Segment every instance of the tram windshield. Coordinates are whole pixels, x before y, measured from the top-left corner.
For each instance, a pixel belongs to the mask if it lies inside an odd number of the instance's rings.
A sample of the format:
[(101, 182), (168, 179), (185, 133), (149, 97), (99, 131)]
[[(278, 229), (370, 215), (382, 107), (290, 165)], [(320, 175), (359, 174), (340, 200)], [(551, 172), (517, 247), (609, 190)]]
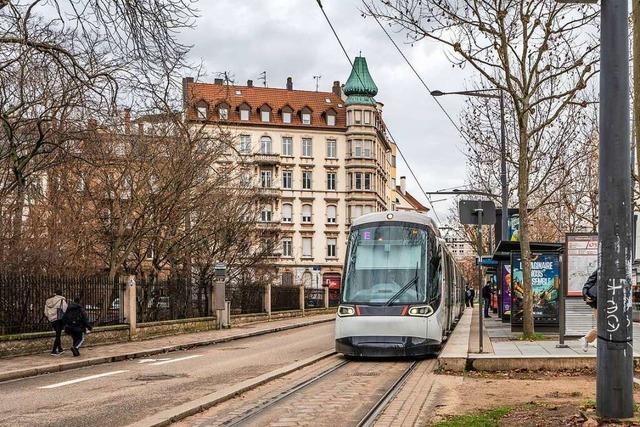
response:
[(347, 251), (346, 270), (342, 296), (345, 303), (354, 303), (384, 305), (427, 303), (434, 299), (439, 291), (439, 257), (434, 237), (430, 235), (426, 228), (407, 223), (377, 223), (354, 228), (351, 233)]

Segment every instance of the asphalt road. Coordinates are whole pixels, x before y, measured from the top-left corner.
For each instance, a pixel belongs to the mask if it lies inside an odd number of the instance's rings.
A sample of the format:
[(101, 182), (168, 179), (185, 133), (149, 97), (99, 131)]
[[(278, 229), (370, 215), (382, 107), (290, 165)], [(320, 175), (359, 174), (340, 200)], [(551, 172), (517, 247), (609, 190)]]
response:
[(174, 352), (145, 359), (139, 359), (108, 364), (0, 383), (0, 425), (23, 426), (117, 426), (126, 425), (162, 410), (168, 409), (239, 382), (260, 375), (296, 361), (333, 348), (334, 324), (331, 322), (179, 352)]

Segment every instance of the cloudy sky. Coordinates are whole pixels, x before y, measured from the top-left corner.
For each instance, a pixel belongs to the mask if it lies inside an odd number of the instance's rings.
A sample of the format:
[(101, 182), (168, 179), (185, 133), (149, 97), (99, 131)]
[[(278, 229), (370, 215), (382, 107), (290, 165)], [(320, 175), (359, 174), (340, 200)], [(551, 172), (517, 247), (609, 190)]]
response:
[[(329, 91), (334, 80), (346, 81), (350, 67), (315, 0), (201, 0), (198, 5), (201, 15), (196, 29), (183, 34), (184, 40), (193, 45), (192, 59), (202, 61), (211, 80), (217, 72), (229, 71), (238, 84), (245, 84), (247, 79), (253, 79), (257, 85), (259, 73), (266, 71), (269, 87), (284, 87), (287, 76), (293, 77), (294, 88), (315, 90), (314, 75), (321, 75), (320, 89)], [(361, 17), (361, 0), (323, 0), (324, 7), (351, 57), (361, 52), (367, 59), (372, 76), (379, 89), (376, 99), (384, 104), (385, 121), (425, 190), (430, 191), (463, 185), (465, 177), (464, 147), (456, 130), (419, 82), (374, 20)], [(446, 58), (443, 47), (430, 41), (423, 41), (412, 46), (405, 43), (405, 34), (393, 34), (412, 63), (432, 90), (459, 90), (470, 86), (470, 73), (466, 70), (452, 67)], [(449, 96), (440, 98), (447, 111), (457, 120), (463, 104), (462, 97)], [(409, 191), (422, 201), (427, 203), (405, 165), (399, 160), (399, 175), (407, 175)], [(440, 222), (444, 222), (448, 213), (450, 200), (434, 203)], [(434, 202), (443, 196), (433, 196)]]

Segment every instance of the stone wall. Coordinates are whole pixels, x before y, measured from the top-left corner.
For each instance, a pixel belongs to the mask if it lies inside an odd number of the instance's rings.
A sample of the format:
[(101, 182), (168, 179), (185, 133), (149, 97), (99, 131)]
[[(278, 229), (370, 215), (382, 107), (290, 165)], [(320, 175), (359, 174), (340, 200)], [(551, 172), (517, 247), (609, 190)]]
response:
[[(215, 317), (199, 318), (143, 323), (137, 325), (137, 334), (132, 340), (142, 340), (165, 336), (206, 331), (214, 329), (216, 325)], [(50, 351), (55, 334), (51, 332), (33, 333), (0, 336), (0, 357), (21, 355), (38, 353)], [(130, 341), (128, 325), (95, 327), (85, 346), (95, 346)], [(249, 323), (270, 321), (303, 316), (302, 311), (298, 310), (271, 313), (271, 318), (265, 313), (238, 315), (232, 315), (231, 320), (232, 327)], [(306, 315), (335, 313), (335, 308), (328, 309), (309, 309), (304, 311)], [(63, 333), (63, 347), (68, 349), (71, 345), (71, 338)]]

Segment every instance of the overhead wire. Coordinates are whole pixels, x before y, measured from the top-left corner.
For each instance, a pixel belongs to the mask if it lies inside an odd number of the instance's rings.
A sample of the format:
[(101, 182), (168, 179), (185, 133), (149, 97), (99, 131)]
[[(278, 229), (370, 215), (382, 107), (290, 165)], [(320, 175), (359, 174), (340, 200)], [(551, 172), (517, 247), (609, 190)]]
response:
[[(397, 150), (401, 157), (417, 184), (419, 188), (425, 196), (431, 207), (437, 221), (441, 222), (429, 195), (423, 188), (421, 184), (397, 142), (393, 136), (387, 124), (386, 126), (386, 131), (396, 147)], [(332, 23), (330, 19), (326, 13), (320, 0), (316, 0), (319, 7), (333, 33), (341, 48), (351, 67), (361, 84), (364, 84), (358, 72), (354, 69), (352, 61)]]

